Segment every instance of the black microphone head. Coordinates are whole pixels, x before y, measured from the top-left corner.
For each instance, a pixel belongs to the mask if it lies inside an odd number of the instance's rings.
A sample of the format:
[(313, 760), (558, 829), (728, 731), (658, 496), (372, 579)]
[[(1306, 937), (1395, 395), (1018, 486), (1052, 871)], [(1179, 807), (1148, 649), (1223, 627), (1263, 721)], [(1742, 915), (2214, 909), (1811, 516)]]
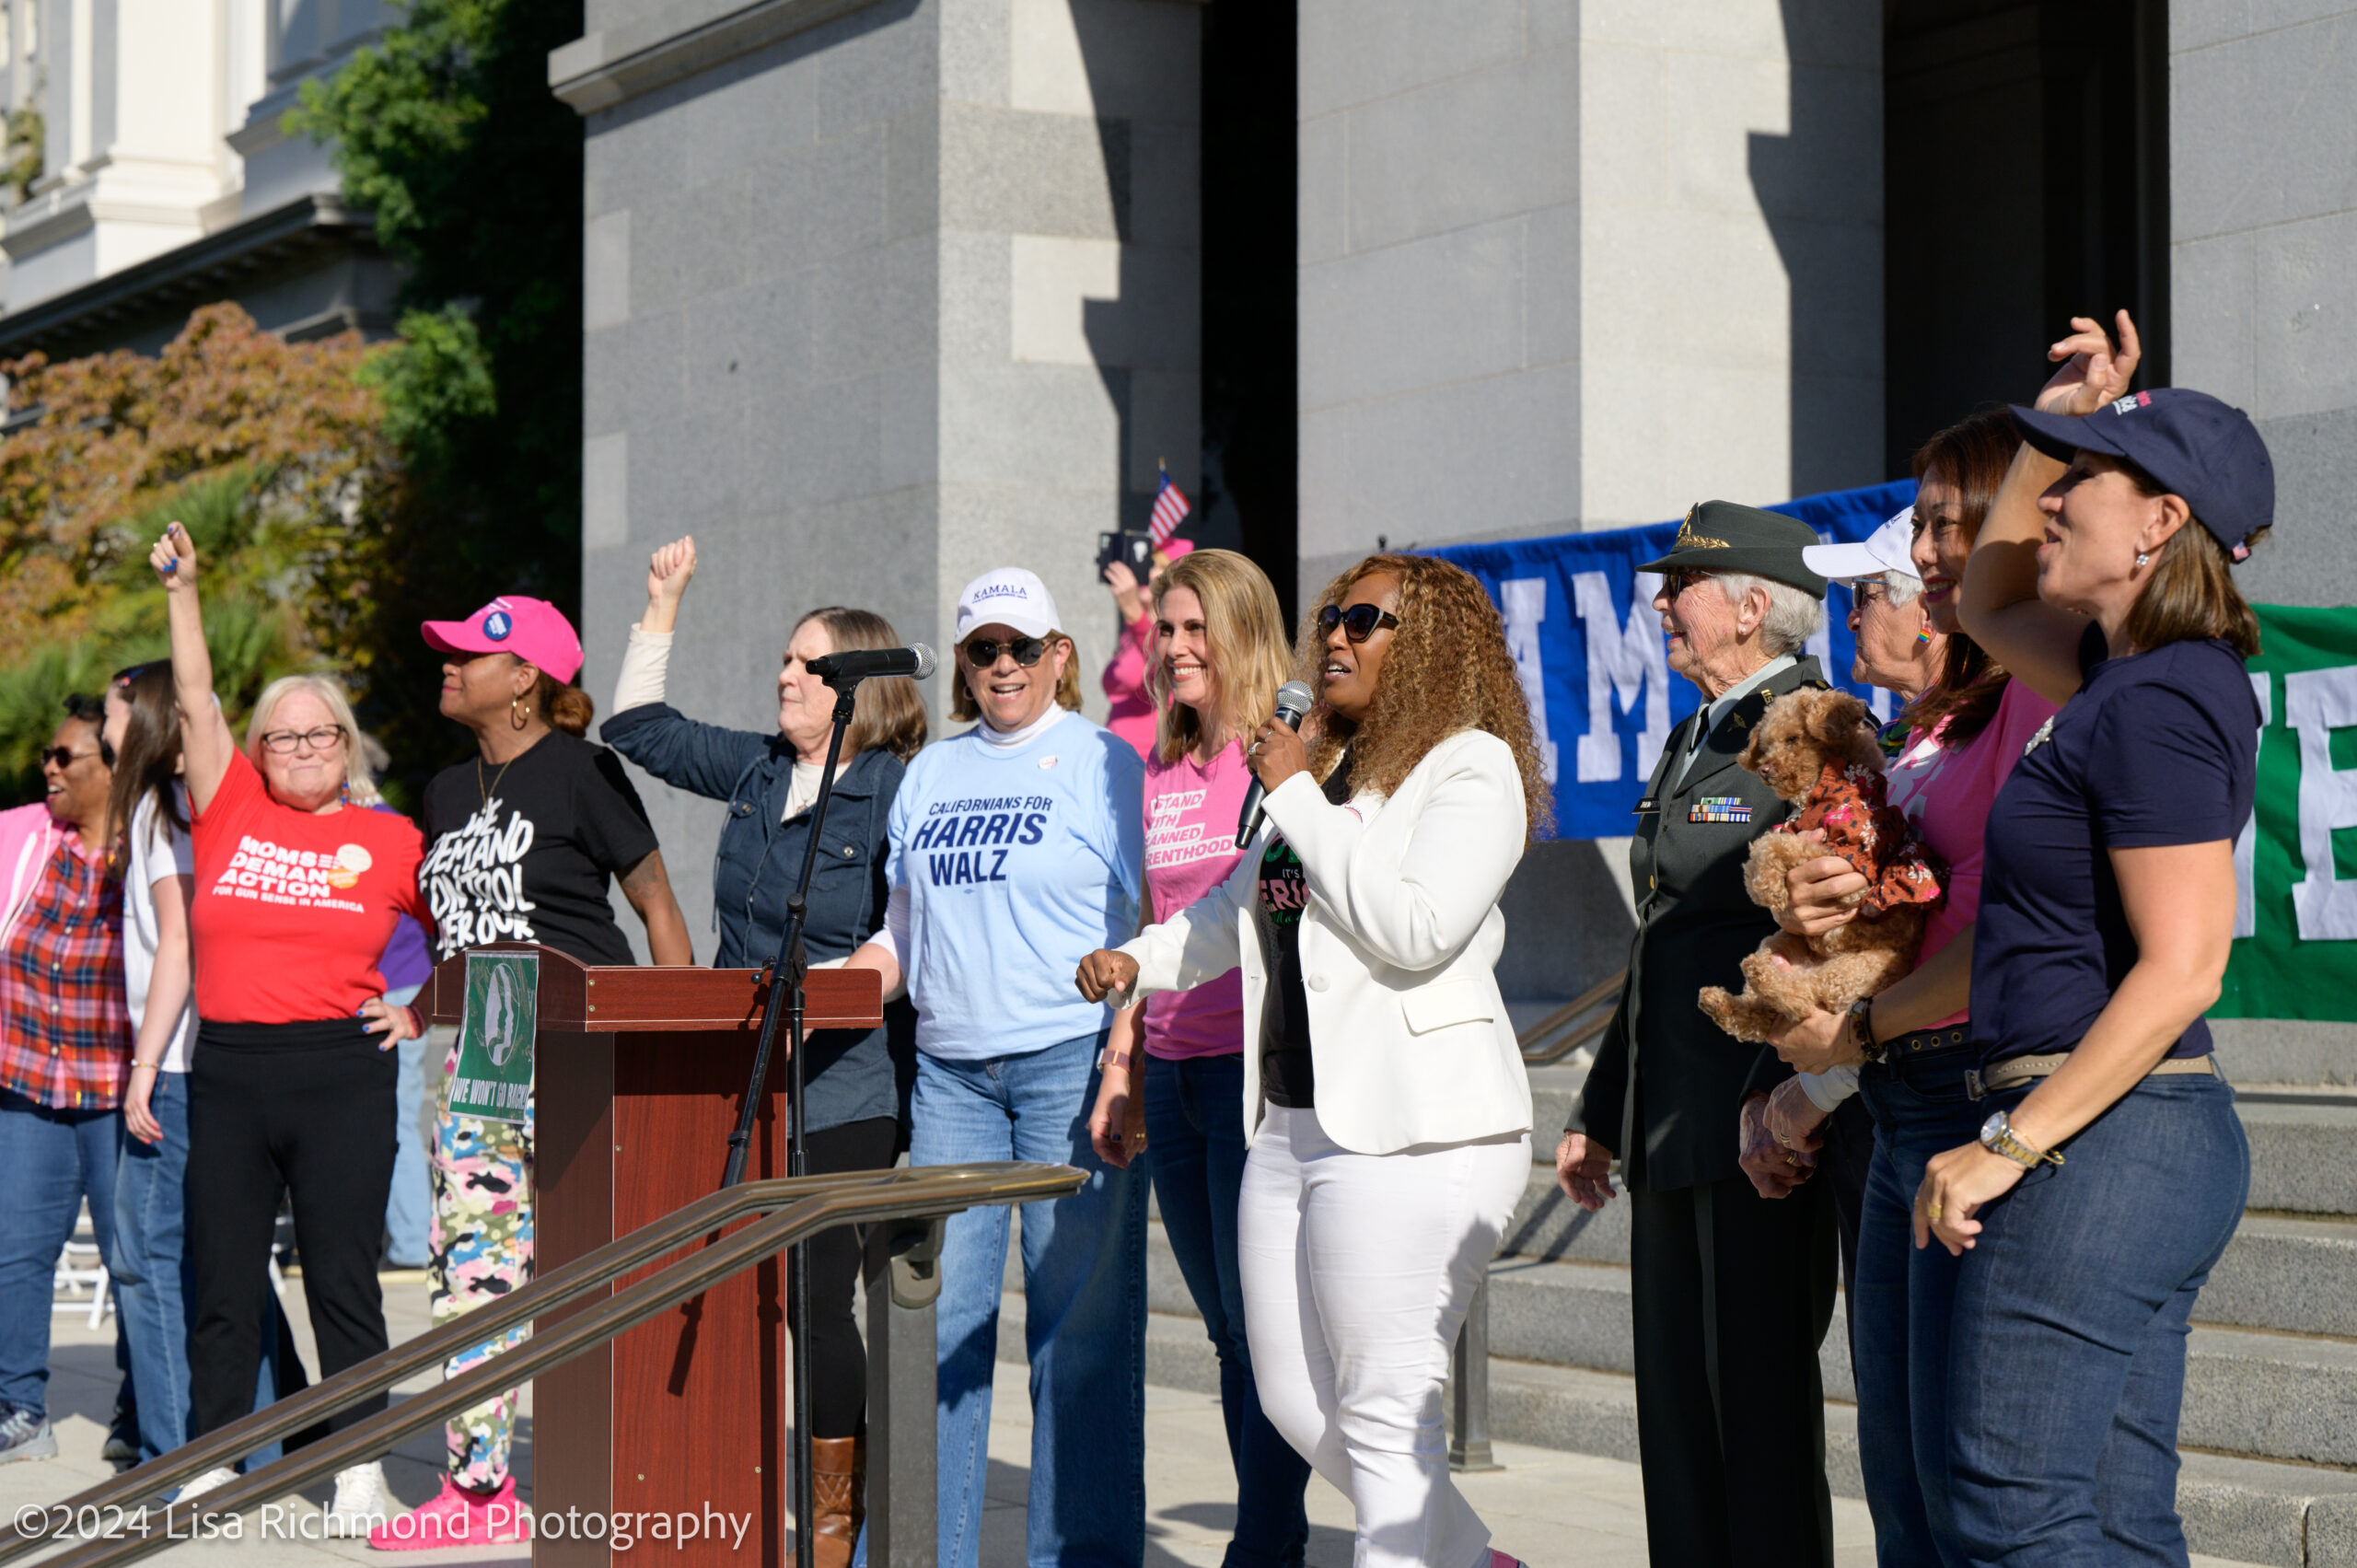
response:
[(1287, 682), (1281, 686), (1275, 697), (1276, 716), (1296, 729), (1315, 704), (1315, 694), (1306, 683), (1295, 680)]
[(916, 661), (911, 679), (928, 679), (935, 670), (937, 660), (935, 651), (925, 645), (917, 643), (910, 645), (910, 652), (915, 656)]

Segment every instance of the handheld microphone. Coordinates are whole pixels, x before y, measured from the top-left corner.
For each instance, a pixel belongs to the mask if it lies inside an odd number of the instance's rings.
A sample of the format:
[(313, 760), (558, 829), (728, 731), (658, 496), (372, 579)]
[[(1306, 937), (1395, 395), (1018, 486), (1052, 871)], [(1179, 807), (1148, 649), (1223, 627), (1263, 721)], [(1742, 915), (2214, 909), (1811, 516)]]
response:
[[(1280, 688), (1275, 700), (1275, 718), (1297, 732), (1315, 702), (1315, 695), (1305, 682), (1289, 680)], [(1266, 791), (1257, 775), (1248, 785), (1240, 814), (1236, 847), (1241, 852), (1260, 827)]]
[(809, 661), (809, 672), (830, 685), (876, 677), (929, 678), (936, 667), (936, 656), (927, 645), (916, 644), (904, 648), (842, 651)]

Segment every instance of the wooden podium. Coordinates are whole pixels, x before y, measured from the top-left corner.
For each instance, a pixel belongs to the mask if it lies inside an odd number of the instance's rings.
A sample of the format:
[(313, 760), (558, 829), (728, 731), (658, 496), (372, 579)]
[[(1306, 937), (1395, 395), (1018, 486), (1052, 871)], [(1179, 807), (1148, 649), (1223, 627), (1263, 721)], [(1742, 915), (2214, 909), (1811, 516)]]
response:
[[(682, 1568), (785, 1560), (787, 1373), (782, 1264), (772, 1260), (537, 1379), (532, 1435), (534, 1568), (600, 1568), (654, 1549)], [(539, 953), (535, 1179), (537, 1262), (553, 1269), (715, 1191), (744, 1098), (769, 993), (760, 970), (586, 966), (547, 947), (497, 943), (492, 950)], [(806, 1029), (871, 1028), (882, 1022), (880, 977), (871, 970), (814, 970), (806, 987)], [(783, 1021), (746, 1167), (748, 1180), (785, 1176), (786, 1038)], [(435, 1023), (458, 1027), (464, 1010), (465, 955), (439, 964), (419, 1005)], [(687, 1543), (650, 1539), (654, 1516), (707, 1513), (731, 1517), (725, 1540), (702, 1532)], [(630, 1554), (615, 1553), (610, 1535), (590, 1539), (574, 1522), (627, 1512), (650, 1516)], [(610, 1293), (600, 1293), (536, 1321), (547, 1327)], [(689, 1252), (685, 1248), (621, 1282), (627, 1284)], [(751, 1516), (739, 1547), (734, 1522)]]

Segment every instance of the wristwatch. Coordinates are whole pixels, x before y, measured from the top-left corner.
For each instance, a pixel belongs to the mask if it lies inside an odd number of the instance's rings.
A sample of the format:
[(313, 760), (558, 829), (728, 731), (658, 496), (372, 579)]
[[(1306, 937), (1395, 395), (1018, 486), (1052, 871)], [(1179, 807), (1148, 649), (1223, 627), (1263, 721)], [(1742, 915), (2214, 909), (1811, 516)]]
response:
[(2063, 1156), (2059, 1153), (2034, 1148), (2019, 1138), (2012, 1127), (2006, 1110), (1999, 1109), (1991, 1115), (1982, 1127), (1979, 1140), (1982, 1146), (2026, 1170), (2035, 1169), (2040, 1163), (2064, 1164)]
[(1886, 1053), (1886, 1047), (1875, 1040), (1871, 1026), (1872, 997), (1859, 997), (1851, 1005), (1847, 1014), (1848, 1028), (1864, 1061), (1871, 1063), (1881, 1061)]
[(1127, 1050), (1118, 1050), (1109, 1044), (1101, 1049), (1096, 1066), (1100, 1073), (1109, 1067), (1117, 1067), (1126, 1072), (1130, 1067), (1131, 1054)]

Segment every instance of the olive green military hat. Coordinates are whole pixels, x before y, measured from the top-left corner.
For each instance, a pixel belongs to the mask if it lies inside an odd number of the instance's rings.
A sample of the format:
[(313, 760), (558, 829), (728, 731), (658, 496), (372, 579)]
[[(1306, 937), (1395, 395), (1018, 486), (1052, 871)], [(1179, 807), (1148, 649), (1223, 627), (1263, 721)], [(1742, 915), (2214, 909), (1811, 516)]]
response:
[(1668, 554), (1638, 567), (1639, 571), (1666, 572), (1679, 569), (1746, 573), (1797, 587), (1820, 598), (1827, 593), (1828, 579), (1806, 565), (1802, 551), (1821, 542), (1812, 528), (1794, 518), (1724, 500), (1702, 501), (1690, 508)]

